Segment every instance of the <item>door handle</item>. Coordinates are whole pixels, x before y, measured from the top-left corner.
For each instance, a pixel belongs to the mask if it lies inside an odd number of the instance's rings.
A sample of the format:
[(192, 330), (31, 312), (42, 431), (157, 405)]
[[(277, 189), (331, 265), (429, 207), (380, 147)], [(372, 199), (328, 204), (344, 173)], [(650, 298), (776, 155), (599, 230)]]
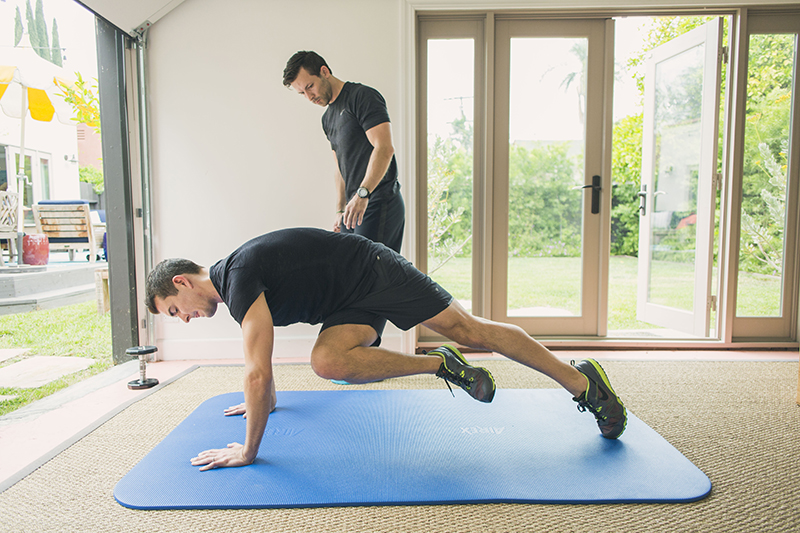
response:
[(637, 194), (640, 202), (639, 206), (640, 216), (646, 216), (647, 190), (647, 185), (642, 185), (640, 190)]
[(600, 198), (600, 191), (602, 190), (601, 183), (601, 178), (598, 174), (592, 177), (592, 185), (585, 185), (579, 188), (583, 189), (592, 188), (591, 209), (591, 214), (599, 214)]

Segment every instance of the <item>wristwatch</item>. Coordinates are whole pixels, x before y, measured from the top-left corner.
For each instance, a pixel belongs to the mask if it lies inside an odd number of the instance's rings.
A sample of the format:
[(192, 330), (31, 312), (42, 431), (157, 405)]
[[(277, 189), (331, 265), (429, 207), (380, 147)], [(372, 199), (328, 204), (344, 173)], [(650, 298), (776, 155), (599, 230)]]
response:
[(365, 187), (362, 186), (357, 189), (357, 196), (361, 198), (369, 198), (370, 194), (370, 191)]

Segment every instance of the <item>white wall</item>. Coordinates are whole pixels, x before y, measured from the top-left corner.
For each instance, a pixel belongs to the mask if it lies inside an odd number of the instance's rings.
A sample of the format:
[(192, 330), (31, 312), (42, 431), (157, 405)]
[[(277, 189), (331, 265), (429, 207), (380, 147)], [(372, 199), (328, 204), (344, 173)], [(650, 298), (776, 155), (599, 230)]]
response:
[[(314, 50), (324, 56), (338, 78), (372, 85), (385, 95), (391, 117), (401, 117), (400, 4), (397, 0), (348, 0), (346, 10), (329, 1), (303, 0), (290, 2), (253, 0), (221, 3), (211, 0), (187, 0), (151, 27), (148, 45), (155, 261), (170, 257), (186, 257), (208, 266), (251, 237), (283, 227), (308, 226), (331, 228), (334, 212), (333, 159), (320, 122), (324, 110), (282, 86), (282, 72), (288, 58), (297, 50)], [(241, 330), (221, 305), (216, 318), (187, 324), (162, 316), (156, 317), (156, 335), (162, 359), (241, 357)], [(276, 330), (276, 356), (297, 356), (297, 350), (310, 350), (319, 327), (300, 325)], [(396, 139), (403, 139), (402, 124), (395, 122), (392, 130)], [(388, 332), (387, 341), (399, 343), (399, 331)], [(405, 185), (406, 168), (400, 181)]]

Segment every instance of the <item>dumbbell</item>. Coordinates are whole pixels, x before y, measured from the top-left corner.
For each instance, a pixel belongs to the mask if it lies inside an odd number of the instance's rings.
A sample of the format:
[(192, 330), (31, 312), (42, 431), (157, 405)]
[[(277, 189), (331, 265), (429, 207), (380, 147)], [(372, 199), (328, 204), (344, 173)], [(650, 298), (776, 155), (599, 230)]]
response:
[(126, 349), (126, 355), (133, 357), (139, 357), (140, 379), (128, 382), (128, 389), (135, 390), (151, 388), (160, 382), (154, 378), (146, 378), (146, 360), (148, 355), (157, 351), (157, 346), (136, 346)]

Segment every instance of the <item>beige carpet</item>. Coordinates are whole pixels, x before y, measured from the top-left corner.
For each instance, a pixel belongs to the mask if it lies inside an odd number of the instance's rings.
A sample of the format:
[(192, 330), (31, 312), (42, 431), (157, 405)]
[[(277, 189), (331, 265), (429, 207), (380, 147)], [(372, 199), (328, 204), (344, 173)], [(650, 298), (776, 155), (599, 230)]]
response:
[[(113, 499), (114, 484), (200, 403), (219, 393), (241, 390), (242, 367), (202, 367), (138, 401), (0, 495), (0, 532), (221, 532), (225, 531), (392, 532), (454, 532), (579, 531), (583, 532), (716, 531), (800, 532), (800, 408), (795, 403), (798, 363), (647, 362), (603, 362), (604, 367), (629, 409), (663, 436), (709, 476), (714, 487), (709, 498), (689, 504), (577, 505), (519, 505), (398, 506), (268, 510), (136, 511), (122, 507)], [(507, 361), (487, 361), (499, 385), (506, 388), (547, 388), (555, 385), (547, 379)], [(340, 388), (313, 375), (308, 365), (275, 366), (278, 390), (315, 390)], [(442, 387), (442, 382), (427, 375), (388, 381), (360, 387), (382, 389), (418, 389)], [(587, 413), (587, 423), (595, 423)], [(187, 450), (187, 460), (194, 450)]]

